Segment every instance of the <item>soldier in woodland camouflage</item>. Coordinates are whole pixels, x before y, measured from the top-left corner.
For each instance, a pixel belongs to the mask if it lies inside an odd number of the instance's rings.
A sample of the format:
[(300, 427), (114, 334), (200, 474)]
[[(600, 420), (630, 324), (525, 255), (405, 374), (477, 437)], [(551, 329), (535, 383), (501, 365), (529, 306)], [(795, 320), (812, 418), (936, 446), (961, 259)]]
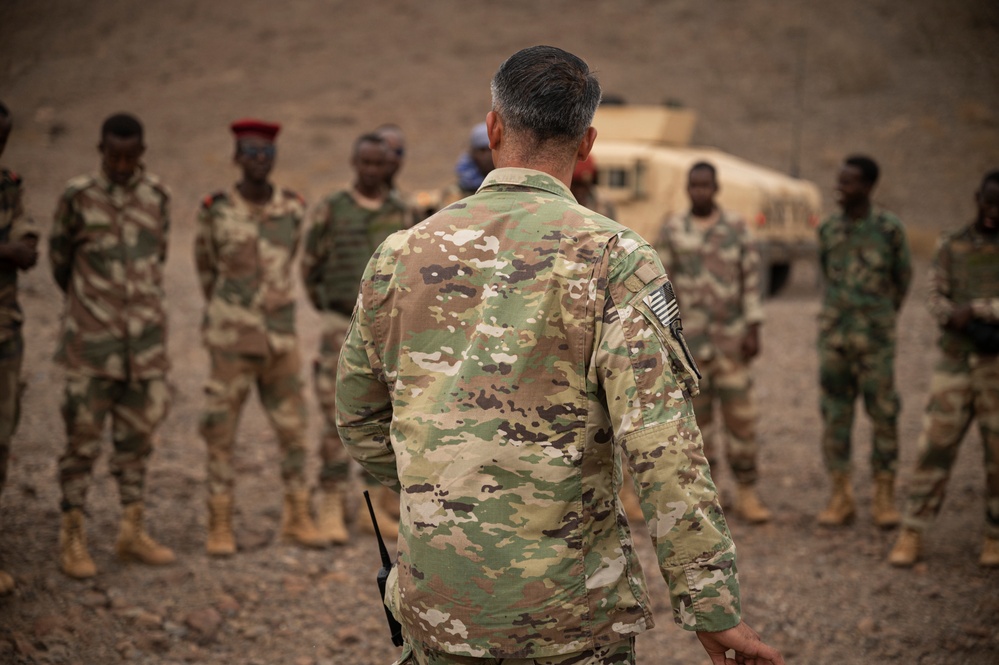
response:
[(391, 235), (377, 250), (365, 272), (354, 317), (339, 361), (336, 422), (349, 453), (402, 497), (398, 564), (390, 574), (387, 603), (401, 622), (406, 641), (399, 663), (569, 663), (595, 665), (634, 662), (634, 636), (652, 626), (653, 615), (620, 501), (622, 450), (634, 476), (679, 625), (695, 631), (716, 663), (730, 647), (738, 660), (784, 661), (742, 622), (734, 550), (703, 453), (690, 399), (697, 383), (683, 342), (671, 287), (654, 250), (635, 233), (575, 203), (568, 187), (575, 162), (587, 157), (597, 132), (589, 125), (600, 97), (599, 85), (582, 60), (553, 47), (533, 47), (514, 54), (493, 78), (493, 110), (487, 116), (488, 135), (497, 166), (477, 192), (408, 230)]
[(96, 567), (86, 548), (84, 509), (92, 468), (99, 454), (105, 418), (111, 414), (114, 451), (108, 464), (118, 484), (124, 515), (116, 548), (119, 557), (158, 566), (175, 561), (174, 552), (152, 540), (143, 527), (143, 492), (148, 458), (153, 451), (153, 433), (166, 416), (169, 403), (166, 375), (168, 368), (163, 280), (169, 225), (169, 194), (156, 178), (146, 173), (140, 162), (144, 149), (142, 125), (132, 115), (118, 114), (106, 119), (100, 134), (101, 169), (99, 174), (72, 179), (59, 202), (49, 240), (49, 257), (55, 281), (66, 296), (61, 339), (55, 359), (66, 368), (66, 387), (62, 407), (68, 442), (58, 466), (62, 495), (62, 525), (60, 535), (60, 568), (69, 576), (83, 578), (96, 575)]
[[(0, 168), (0, 496), (4, 487), (12, 438), (18, 424), (22, 389), (21, 370), (24, 345), (21, 331), (23, 315), (17, 300), (17, 288), (18, 272), (32, 268), (36, 264), (38, 232), (33, 220), (25, 214), (23, 203), (23, 184), (19, 175), (5, 168)], [(0, 101), (0, 155), (2, 155), (12, 128), (12, 119), (9, 109)], [(14, 589), (14, 579), (7, 573), (0, 569), (0, 595), (8, 594)]]
[(851, 434), (856, 396), (861, 395), (873, 429), (871, 462), (875, 489), (871, 512), (875, 523), (885, 528), (897, 525), (901, 517), (894, 505), (894, 489), (898, 452), (897, 418), (901, 403), (894, 384), (896, 319), (912, 279), (911, 261), (903, 226), (896, 216), (872, 206), (870, 197), (879, 175), (876, 163), (866, 156), (847, 157), (840, 170), (836, 190), (842, 211), (825, 220), (818, 229), (820, 270), (826, 286), (819, 316), (820, 405), (823, 422), (822, 446), (825, 465), (833, 485), (830, 500), (817, 519), (820, 525), (833, 526), (846, 524), (856, 516), (850, 479), (851, 463)]
[[(318, 523), (321, 534), (333, 543), (341, 544), (350, 539), (344, 521), (344, 486), (349, 477), (349, 460), (336, 429), (334, 409), (336, 372), (339, 355), (356, 300), (358, 287), (366, 264), (376, 247), (390, 234), (411, 225), (406, 204), (385, 186), (383, 178), (388, 151), (386, 143), (376, 134), (365, 134), (354, 142), (351, 163), (356, 175), (352, 185), (325, 198), (314, 211), (312, 222), (306, 237), (301, 268), (306, 291), (311, 302), (321, 314), (322, 329), (319, 354), (314, 364), (314, 378), (317, 397), (325, 420), (320, 449), (322, 464), (320, 475), (321, 496)], [(398, 496), (369, 474), (364, 474), (365, 480), (375, 495), (373, 505), (382, 536), (393, 538), (398, 534), (397, 519), (390, 506), (398, 506)], [(359, 502), (357, 520), (367, 531), (374, 532), (366, 504)]]
[(941, 353), (932, 377), (915, 470), (909, 489), (902, 530), (888, 559), (893, 565), (906, 567), (914, 564), (922, 555), (922, 535), (941, 509), (949, 476), (960, 445), (973, 420), (977, 420), (984, 449), (986, 482), (985, 499), (986, 529), (979, 564), (990, 567), (999, 566), (999, 169), (986, 174), (976, 194), (977, 216), (975, 220), (954, 232), (944, 234), (938, 246), (930, 275), (928, 307), (942, 329), (938, 343)]
[(718, 434), (713, 422), (714, 401), (718, 401), (727, 439), (727, 460), (739, 487), (734, 511), (747, 522), (762, 523), (771, 520), (771, 514), (756, 494), (758, 445), (755, 429), (757, 410), (753, 397), (749, 363), (760, 351), (759, 330), (763, 317), (760, 294), (758, 253), (744, 221), (718, 207), (715, 200), (719, 188), (714, 165), (699, 161), (689, 170), (687, 190), (692, 208), (686, 213), (669, 216), (664, 223), (657, 245), (659, 255), (676, 288), (678, 301), (684, 313), (684, 333), (701, 373), (700, 394), (692, 399), (709, 464), (715, 469), (714, 440)]
[(305, 203), (296, 193), (273, 185), (269, 179), (277, 155), (274, 140), (280, 126), (256, 120), (240, 120), (230, 126), (236, 138), (235, 163), (241, 168), (242, 178), (231, 190), (206, 197), (198, 213), (195, 243), (195, 262), (206, 303), (203, 324), (203, 341), (209, 352), (211, 366), (200, 430), (208, 450), (209, 528), (206, 549), (210, 555), (225, 556), (237, 551), (232, 525), (234, 474), (232, 457), (239, 416), (251, 387), (255, 385), (262, 405), (277, 435), (282, 452), (281, 473), (285, 488), (281, 537), (305, 546), (325, 546), (309, 512), (309, 494), (304, 472), (306, 413), (300, 377), (300, 358), (296, 332), (292, 264), (300, 239)]

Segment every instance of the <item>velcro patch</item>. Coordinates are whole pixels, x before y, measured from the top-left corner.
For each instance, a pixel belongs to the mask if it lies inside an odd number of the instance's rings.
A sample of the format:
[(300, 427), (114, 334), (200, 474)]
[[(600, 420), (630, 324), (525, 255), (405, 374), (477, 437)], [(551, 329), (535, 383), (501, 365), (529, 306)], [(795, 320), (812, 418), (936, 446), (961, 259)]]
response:
[(662, 286), (651, 293), (643, 299), (660, 322), (665, 328), (669, 328), (672, 323), (679, 319), (679, 306), (671, 284), (668, 280)]

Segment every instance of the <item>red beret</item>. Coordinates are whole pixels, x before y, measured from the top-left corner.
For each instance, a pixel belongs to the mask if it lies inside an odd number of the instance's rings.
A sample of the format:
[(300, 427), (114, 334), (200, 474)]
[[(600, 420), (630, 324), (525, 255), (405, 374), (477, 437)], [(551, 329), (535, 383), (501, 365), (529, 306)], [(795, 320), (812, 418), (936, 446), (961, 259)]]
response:
[(592, 155), (588, 155), (586, 159), (581, 161), (577, 161), (575, 165), (572, 177), (573, 180), (580, 180), (590, 182), (594, 180), (597, 172), (597, 168)]
[(280, 129), (280, 124), (267, 122), (260, 120), (247, 118), (238, 120), (232, 123), (230, 127), (237, 140), (250, 136), (257, 136), (268, 140), (273, 141)]

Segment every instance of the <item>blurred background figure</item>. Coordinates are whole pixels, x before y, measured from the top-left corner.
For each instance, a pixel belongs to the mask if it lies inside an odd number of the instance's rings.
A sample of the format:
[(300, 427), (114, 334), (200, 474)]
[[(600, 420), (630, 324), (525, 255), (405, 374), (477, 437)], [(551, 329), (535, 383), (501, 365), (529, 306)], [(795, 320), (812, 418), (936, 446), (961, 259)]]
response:
[(435, 200), (423, 200), (420, 206), (422, 217), (426, 217), (476, 192), (486, 176), (493, 170), (494, 166), (485, 122), (476, 125), (470, 133), (468, 150), (462, 153), (455, 166), (456, 181), (442, 189)]
[[(315, 390), (324, 421), (320, 449), (321, 469), (319, 479), (321, 494), (318, 513), (318, 527), (323, 537), (336, 545), (350, 540), (345, 521), (345, 489), (349, 484), (350, 460), (339, 436), (335, 420), (335, 386), (338, 361), (354, 308), (364, 269), (378, 245), (392, 233), (412, 225), (409, 209), (382, 177), (394, 153), (389, 143), (378, 132), (361, 135), (354, 144), (350, 163), (356, 175), (349, 186), (326, 197), (314, 210), (305, 243), (301, 268), (306, 294), (321, 316), (320, 350), (313, 366)], [(394, 539), (398, 534), (399, 496), (365, 472), (363, 480), (370, 491), (379, 528), (383, 536)], [(369, 533), (375, 532), (366, 506), (363, 502), (358, 504), (357, 524)]]
[[(25, 214), (23, 203), (23, 182), (18, 174), (5, 168), (0, 168), (0, 495), (5, 483), (11, 443), (19, 419), (21, 395), (23, 391), (21, 376), (24, 346), (22, 331), (23, 315), (17, 299), (18, 272), (32, 268), (37, 261), (38, 232), (32, 218)], [(7, 106), (0, 102), (0, 155), (2, 155), (13, 126), (12, 116)], [(14, 590), (14, 578), (0, 569), (0, 596)]]
[(203, 324), (203, 338), (211, 364), (200, 428), (207, 450), (209, 530), (205, 548), (210, 555), (227, 556), (237, 552), (232, 520), (235, 477), (233, 454), (239, 418), (251, 387), (256, 386), (260, 402), (276, 434), (281, 450), (281, 475), (284, 487), (281, 539), (305, 546), (320, 547), (328, 543), (319, 533), (309, 512), (309, 493), (305, 475), (307, 414), (299, 375), (301, 364), (295, 321), (295, 300), (291, 270), (301, 235), (306, 202), (295, 192), (275, 186), (269, 178), (276, 160), (275, 138), (280, 128), (279, 124), (244, 118), (230, 125), (235, 139), (234, 163), (240, 168), (241, 179), (231, 190), (206, 197), (198, 213), (195, 243), (195, 262), (206, 303)]
[(144, 128), (136, 117), (121, 112), (106, 119), (101, 128), (99, 173), (71, 179), (60, 199), (49, 239), (49, 258), (54, 278), (65, 297), (61, 339), (55, 359), (66, 369), (62, 409), (67, 441), (58, 465), (62, 493), (59, 565), (64, 574), (76, 578), (94, 577), (98, 570), (86, 546), (85, 507), (93, 469), (100, 452), (105, 422), (110, 415), (113, 447), (108, 466), (117, 482), (123, 516), (115, 549), (119, 558), (162, 566), (176, 561), (173, 551), (150, 538), (143, 524), (146, 473), (153, 448), (153, 434), (166, 416), (171, 402), (166, 377), (170, 363), (166, 348), (167, 326), (163, 279), (170, 224), (168, 191), (156, 177), (147, 173), (141, 161), (145, 151)]
[(824, 220), (819, 228), (819, 268), (825, 285), (819, 319), (820, 410), (823, 422), (822, 447), (825, 466), (833, 487), (827, 506), (816, 519), (823, 526), (841, 526), (855, 519), (855, 509), (851, 480), (851, 448), (855, 403), (860, 395), (872, 424), (871, 468), (875, 489), (871, 509), (875, 524), (886, 529), (897, 525), (902, 517), (895, 507), (894, 490), (898, 457), (898, 415), (902, 405), (895, 384), (896, 321), (912, 279), (911, 258), (904, 228), (896, 215), (873, 206), (872, 193), (878, 181), (880, 169), (874, 160), (861, 154), (846, 157), (837, 176), (836, 195), (841, 211)]
[(910, 486), (902, 530), (889, 556), (891, 565), (905, 567), (914, 565), (922, 555), (922, 536), (942, 508), (948, 481), (961, 443), (974, 418), (978, 422), (984, 449), (986, 481), (985, 500), (986, 529), (979, 564), (986, 567), (999, 566), (999, 402), (996, 398), (999, 393), (999, 169), (985, 175), (976, 194), (977, 214), (975, 220), (954, 232), (944, 234), (937, 249), (930, 275), (929, 310), (940, 325), (939, 349), (941, 353), (934, 370), (918, 448), (918, 457)]
[[(759, 256), (744, 219), (719, 207), (716, 202), (719, 186), (715, 167), (709, 162), (697, 162), (688, 171), (687, 190), (691, 208), (684, 213), (667, 216), (656, 247), (675, 289), (683, 318), (683, 330), (701, 374), (700, 391), (693, 401), (697, 423), (702, 432), (705, 454), (712, 469), (718, 469), (717, 439), (725, 439), (725, 455), (737, 485), (735, 512), (744, 521), (755, 524), (767, 522), (773, 517), (760, 499), (755, 488), (758, 478), (757, 462), (759, 445), (756, 435), (757, 408), (752, 389), (750, 363), (760, 352), (759, 331), (763, 317), (760, 289)], [(714, 409), (717, 401), (723, 427), (714, 427)]]
[(375, 132), (384, 142), (387, 149), (384, 171), (384, 182), (389, 192), (401, 196), (396, 179), (405, 161), (406, 145), (405, 135), (400, 127), (393, 123), (387, 123), (376, 128)]

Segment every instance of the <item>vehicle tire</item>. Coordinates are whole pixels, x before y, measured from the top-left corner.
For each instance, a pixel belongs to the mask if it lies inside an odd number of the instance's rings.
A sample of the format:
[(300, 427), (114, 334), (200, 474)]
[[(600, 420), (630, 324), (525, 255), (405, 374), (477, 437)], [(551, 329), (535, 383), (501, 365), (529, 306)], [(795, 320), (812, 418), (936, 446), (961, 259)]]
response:
[(776, 263), (769, 266), (769, 276), (767, 292), (769, 296), (773, 296), (779, 293), (786, 285), (789, 280), (791, 269), (791, 264), (787, 263)]

